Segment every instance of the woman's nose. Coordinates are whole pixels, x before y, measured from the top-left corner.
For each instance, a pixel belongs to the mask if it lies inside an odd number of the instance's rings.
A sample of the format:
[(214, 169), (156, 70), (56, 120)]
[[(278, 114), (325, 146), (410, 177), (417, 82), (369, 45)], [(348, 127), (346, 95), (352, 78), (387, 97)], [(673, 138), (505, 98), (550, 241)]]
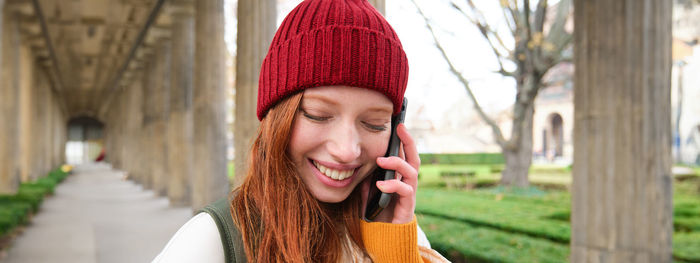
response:
[(355, 161), (361, 155), (360, 139), (356, 127), (353, 125), (338, 125), (338, 127), (331, 132), (328, 146), (328, 150), (331, 155), (337, 162), (348, 163)]

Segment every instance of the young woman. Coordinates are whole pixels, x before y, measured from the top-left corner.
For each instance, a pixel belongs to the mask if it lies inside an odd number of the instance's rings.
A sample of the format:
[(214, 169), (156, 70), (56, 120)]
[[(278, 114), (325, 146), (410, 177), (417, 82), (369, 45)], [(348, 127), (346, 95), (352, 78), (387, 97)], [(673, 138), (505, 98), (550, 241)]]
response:
[[(399, 125), (396, 132), (402, 143), (401, 156), (385, 158), (391, 132), (391, 117), (401, 109), (408, 76), (408, 63), (398, 37), (384, 18), (365, 0), (306, 0), (300, 4), (284, 19), (273, 40), (261, 69), (258, 96), (257, 116), (262, 122), (251, 151), (247, 176), (243, 184), (232, 192), (229, 203), (232, 220), (240, 233), (246, 259), (250, 262), (441, 262), (446, 260), (431, 249), (414, 216), (417, 175), (420, 162), (415, 144), (404, 125)], [(157, 258), (155, 262), (223, 262), (225, 254), (217, 224), (209, 214), (200, 212), (180, 229)], [(384, 193), (395, 193), (392, 202), (372, 223), (362, 219), (370, 185), (369, 175), (377, 166), (397, 172), (397, 179), (377, 182), (376, 186)]]

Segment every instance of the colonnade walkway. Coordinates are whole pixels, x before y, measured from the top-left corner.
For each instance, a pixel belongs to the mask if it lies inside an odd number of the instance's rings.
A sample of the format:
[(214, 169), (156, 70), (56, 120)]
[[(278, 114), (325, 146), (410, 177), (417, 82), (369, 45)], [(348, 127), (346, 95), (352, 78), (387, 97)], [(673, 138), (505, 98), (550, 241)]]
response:
[(108, 164), (89, 164), (75, 167), (74, 173), (56, 187), (54, 195), (46, 198), (39, 211), (33, 218), (22, 234), (13, 242), (6, 256), (0, 263), (73, 262), (150, 262), (160, 251), (171, 237), (192, 215), (192, 210), (188, 207), (173, 208), (166, 197), (160, 197), (129, 180), (125, 180), (125, 173), (111, 168)]

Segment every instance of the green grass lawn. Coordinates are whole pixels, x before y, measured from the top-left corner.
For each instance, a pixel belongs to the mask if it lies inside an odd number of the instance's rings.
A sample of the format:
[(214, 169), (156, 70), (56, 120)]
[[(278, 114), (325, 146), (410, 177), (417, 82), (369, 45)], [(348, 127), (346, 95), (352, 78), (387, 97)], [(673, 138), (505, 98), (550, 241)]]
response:
[[(458, 189), (445, 189), (440, 182), (445, 179), (440, 177), (441, 172), (464, 171), (469, 170), (459, 165), (434, 165), (430, 164), (421, 166), (420, 188), (417, 194), (416, 212), (421, 226), (430, 240), (434, 248), (456, 262), (468, 261), (483, 262), (566, 262), (569, 253), (570, 225), (569, 221), (571, 195), (566, 191), (544, 191), (533, 188), (518, 192), (512, 192), (500, 187), (480, 188), (470, 190)], [(674, 223), (673, 250), (674, 260), (678, 262), (700, 262), (700, 180), (676, 181), (674, 183)], [(531, 171), (531, 181), (541, 180), (549, 183), (570, 184), (570, 175), (560, 167), (534, 167)], [(481, 174), (477, 173), (470, 175), (469, 180), (498, 180), (499, 174)]]
[(228, 161), (227, 168), (228, 176), (229, 178), (233, 178), (234, 177), (234, 173), (235, 169), (234, 163), (235, 162), (231, 161), (229, 163)]
[(566, 262), (569, 252), (568, 245), (541, 239), (531, 238), (527, 236), (514, 234), (487, 227), (469, 224), (433, 216), (419, 214), (418, 220), (426, 235), (431, 242), (431, 246), (454, 262)]

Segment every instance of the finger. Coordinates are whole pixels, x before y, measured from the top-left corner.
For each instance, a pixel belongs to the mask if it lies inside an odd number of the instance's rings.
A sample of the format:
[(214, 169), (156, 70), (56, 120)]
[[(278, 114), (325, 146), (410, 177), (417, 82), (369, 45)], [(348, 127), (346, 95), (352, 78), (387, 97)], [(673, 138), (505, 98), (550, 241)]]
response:
[[(400, 143), (399, 157), (403, 160), (405, 161), (406, 160), (404, 148), (403, 143)], [(402, 179), (402, 176), (400, 172), (397, 172), (396, 178), (400, 180)]]
[(382, 168), (389, 170), (393, 170), (398, 173), (396, 178), (405, 182), (410, 185), (414, 188), (417, 184), (417, 169), (404, 160), (395, 156), (390, 157), (379, 157), (377, 160), (377, 164)]
[(415, 143), (413, 139), (408, 132), (404, 124), (400, 124), (397, 128), (397, 134), (401, 140), (405, 156), (406, 161), (412, 166), (417, 169), (419, 168), (420, 164), (420, 160), (417, 149)]
[[(401, 142), (399, 152), (399, 158), (403, 160), (405, 160), (405, 154), (403, 149), (403, 145)], [(402, 178), (402, 176), (400, 172), (398, 172), (395, 174), (395, 178), (399, 180), (403, 179)]]
[(391, 204), (394, 205), (390, 208), (392, 212), (391, 223), (402, 224), (410, 222), (413, 218), (415, 207), (416, 198), (415, 193), (415, 189), (406, 183), (395, 179), (394, 180), (380, 181), (377, 182), (377, 186), (382, 192), (398, 194), (398, 198), (394, 199)]
[(387, 193), (395, 193), (402, 197), (410, 198), (414, 198), (414, 190), (411, 186), (404, 182), (394, 179), (392, 180), (378, 181), (377, 186), (382, 192)]

